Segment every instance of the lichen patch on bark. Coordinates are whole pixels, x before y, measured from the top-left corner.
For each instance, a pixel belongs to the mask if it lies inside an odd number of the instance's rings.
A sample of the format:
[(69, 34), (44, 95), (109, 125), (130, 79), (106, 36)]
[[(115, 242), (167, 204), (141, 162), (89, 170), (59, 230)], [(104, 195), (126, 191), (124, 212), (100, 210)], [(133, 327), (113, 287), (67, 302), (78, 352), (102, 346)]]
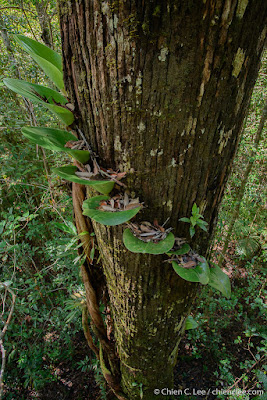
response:
[(245, 58), (245, 51), (239, 47), (237, 53), (236, 53), (232, 63), (233, 67), (232, 75), (237, 78), (239, 75), (243, 65)]

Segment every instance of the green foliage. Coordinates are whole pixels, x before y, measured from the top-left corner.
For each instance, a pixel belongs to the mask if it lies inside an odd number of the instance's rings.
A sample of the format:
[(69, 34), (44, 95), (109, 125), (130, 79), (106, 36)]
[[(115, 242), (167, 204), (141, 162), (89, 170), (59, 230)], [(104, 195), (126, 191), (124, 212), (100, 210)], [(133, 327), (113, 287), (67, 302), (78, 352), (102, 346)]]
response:
[(85, 163), (89, 160), (90, 156), (88, 151), (71, 149), (66, 147), (65, 146), (68, 141), (77, 141), (78, 139), (70, 132), (62, 130), (52, 128), (40, 127), (22, 127), (22, 134), (29, 139), (34, 143), (43, 147), (47, 149), (57, 151), (61, 151), (65, 152), (75, 159), (82, 163)]
[(61, 55), (56, 52), (43, 44), (23, 35), (13, 35), (15, 40), (21, 45), (26, 52), (33, 58), (55, 85), (62, 91), (64, 91), (64, 87), (62, 65), (62, 59)]
[(6, 86), (13, 91), (18, 94), (22, 96), (27, 98), (35, 103), (43, 105), (56, 115), (59, 119), (67, 125), (71, 125), (73, 123), (74, 119), (73, 113), (66, 107), (68, 100), (62, 95), (58, 92), (46, 87), (39, 85), (16, 79), (6, 78), (3, 81)]
[(230, 298), (231, 294), (231, 285), (230, 280), (227, 274), (224, 273), (217, 265), (213, 264), (211, 269), (210, 270), (210, 278), (208, 284), (214, 288), (222, 292), (225, 297)]
[(181, 248), (177, 250), (172, 250), (167, 253), (169, 255), (183, 255), (189, 252), (190, 251), (190, 247), (189, 244), (185, 243), (186, 244), (183, 244)]
[(195, 232), (195, 227), (198, 226), (203, 230), (206, 232), (207, 232), (207, 227), (208, 223), (203, 220), (204, 217), (200, 214), (199, 213), (199, 206), (198, 208), (195, 202), (192, 208), (192, 214), (190, 218), (184, 217), (180, 218), (179, 220), (190, 224), (189, 230), (191, 238), (194, 236)]
[(112, 190), (114, 186), (114, 182), (112, 181), (98, 180), (89, 180), (83, 179), (77, 176), (75, 173), (77, 171), (77, 167), (68, 165), (58, 168), (53, 168), (53, 172), (59, 176), (63, 179), (73, 182), (79, 183), (79, 184), (91, 186), (100, 193), (107, 194)]
[(209, 266), (207, 262), (199, 263), (196, 267), (192, 268), (185, 268), (174, 261), (172, 261), (172, 265), (175, 272), (182, 278), (188, 281), (193, 282), (199, 282), (203, 284), (204, 285), (208, 284), (210, 277), (210, 270)]
[(187, 317), (185, 325), (185, 330), (187, 330), (196, 329), (198, 326), (198, 324), (194, 318), (191, 315)]
[(132, 218), (140, 211), (141, 207), (137, 207), (133, 209), (115, 212), (103, 211), (97, 209), (99, 206), (101, 201), (110, 199), (108, 196), (97, 196), (92, 198), (88, 199), (83, 202), (83, 214), (86, 215), (97, 222), (109, 226), (113, 226), (117, 225), (122, 224), (128, 221)]
[[(198, 297), (194, 317), (198, 324), (198, 328), (187, 331), (185, 343), (190, 350), (189, 362), (196, 366), (196, 360), (200, 359), (199, 368), (205, 363), (209, 363), (208, 372), (214, 375), (214, 386), (226, 388), (233, 385), (234, 381), (241, 378), (236, 388), (249, 387), (262, 388), (258, 374), (260, 372), (264, 373), (264, 357), (266, 353), (266, 306), (263, 299), (265, 295), (264, 282), (266, 278), (266, 271), (255, 271), (254, 266), (249, 263), (246, 266), (247, 275), (234, 280), (234, 289), (229, 299), (211, 293), (212, 288), (208, 285), (204, 287)], [(218, 399), (225, 399), (225, 396), (218, 396)], [(228, 396), (233, 400), (235, 396)], [(213, 300), (208, 302), (207, 298)]]
[(123, 233), (123, 240), (124, 244), (128, 250), (134, 253), (141, 253), (154, 254), (154, 255), (167, 253), (173, 247), (175, 239), (174, 235), (170, 232), (165, 239), (160, 241), (157, 243), (148, 242), (144, 242), (133, 235), (133, 234), (128, 227)]

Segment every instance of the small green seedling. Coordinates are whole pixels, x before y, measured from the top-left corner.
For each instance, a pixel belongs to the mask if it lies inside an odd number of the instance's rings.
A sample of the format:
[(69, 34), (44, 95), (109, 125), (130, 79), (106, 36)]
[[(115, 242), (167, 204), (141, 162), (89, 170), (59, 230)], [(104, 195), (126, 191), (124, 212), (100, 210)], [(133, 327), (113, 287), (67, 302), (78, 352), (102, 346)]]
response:
[(195, 202), (192, 208), (192, 214), (190, 218), (184, 217), (179, 219), (180, 221), (185, 222), (190, 224), (190, 226), (189, 230), (191, 238), (194, 236), (195, 232), (195, 227), (198, 226), (203, 230), (206, 232), (207, 232), (207, 228), (208, 224), (203, 218), (204, 218), (199, 212), (199, 206), (198, 208)]

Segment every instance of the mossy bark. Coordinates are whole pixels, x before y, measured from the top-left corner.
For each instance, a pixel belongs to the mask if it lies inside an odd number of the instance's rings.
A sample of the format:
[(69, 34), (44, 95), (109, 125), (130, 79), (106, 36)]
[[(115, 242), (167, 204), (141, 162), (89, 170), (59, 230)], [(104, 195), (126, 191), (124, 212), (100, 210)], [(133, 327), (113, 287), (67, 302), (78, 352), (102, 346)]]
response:
[[(206, 253), (216, 220), (218, 209), (237, 145), (240, 132), (258, 70), (266, 32), (265, 24), (267, 4), (263, 1), (221, 0), (197, 2), (170, 0), (135, 1), (59, 0), (65, 84), (71, 101), (74, 105), (79, 126), (97, 154), (102, 165), (127, 172), (126, 182), (130, 190), (144, 202), (146, 207), (138, 219), (152, 221), (156, 217), (161, 224), (169, 217), (176, 236), (188, 236), (186, 224), (179, 222), (179, 218), (191, 214), (192, 205), (196, 202), (209, 225), (209, 232), (198, 231), (191, 245), (202, 254)], [(181, 280), (164, 260), (163, 256), (138, 255), (128, 252), (122, 244), (122, 227), (112, 229), (93, 224), (101, 252), (111, 306), (116, 344), (119, 357), (122, 389), (129, 399), (140, 399), (140, 387), (132, 384), (142, 385), (145, 400), (154, 399), (153, 388), (172, 387), (172, 374), (185, 319), (189, 312), (197, 290), (197, 285)]]

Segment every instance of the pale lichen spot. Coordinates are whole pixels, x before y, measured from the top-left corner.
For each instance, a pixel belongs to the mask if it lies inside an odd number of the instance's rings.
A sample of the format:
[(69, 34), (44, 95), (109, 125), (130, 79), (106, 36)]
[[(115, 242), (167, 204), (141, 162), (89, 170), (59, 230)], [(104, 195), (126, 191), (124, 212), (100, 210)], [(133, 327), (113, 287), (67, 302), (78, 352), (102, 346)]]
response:
[(113, 27), (114, 29), (113, 20), (111, 17), (109, 20), (108, 18), (108, 25), (111, 33), (113, 33), (113, 29), (114, 31)]
[(242, 19), (243, 17), (248, 4), (248, 1), (250, 0), (239, 0), (238, 2), (236, 14), (237, 18)]
[(224, 132), (224, 126), (220, 131), (220, 137), (218, 142), (219, 146), (218, 154), (219, 153), (220, 155), (225, 147), (226, 147), (229, 140), (232, 134), (234, 127), (228, 131), (226, 132)]
[(170, 210), (168, 211), (172, 211), (173, 205), (172, 201), (170, 200), (168, 200), (167, 203), (167, 208)]
[(195, 134), (195, 130), (197, 123), (197, 118), (193, 118), (191, 115), (188, 120), (188, 123), (185, 130), (187, 135), (192, 134), (190, 135), (194, 135)]
[(114, 18), (114, 28), (117, 29), (118, 21), (118, 17), (115, 13)]
[(163, 155), (163, 149), (153, 149), (150, 151), (150, 155), (153, 157), (157, 155), (159, 156)]
[(142, 93), (142, 74), (140, 70), (137, 78), (136, 81), (136, 94), (138, 95)]
[(162, 49), (161, 47), (160, 54), (158, 57), (159, 61), (164, 62), (166, 61), (167, 56), (169, 52), (169, 49), (167, 47), (163, 47)]
[(205, 84), (203, 81), (200, 86), (200, 89), (198, 99), (198, 107), (200, 107), (202, 100), (204, 94)]
[(139, 124), (137, 127), (138, 131), (141, 132), (145, 131), (146, 127), (146, 126), (141, 120)]
[(120, 141), (120, 137), (118, 136), (116, 136), (114, 142), (114, 147), (115, 151), (121, 152), (122, 151), (122, 147), (120, 146), (122, 146)]
[(232, 76), (236, 77), (237, 78), (242, 68), (245, 58), (245, 51), (244, 51), (240, 48), (238, 48), (238, 50), (236, 54), (235, 55), (234, 59), (232, 63), (233, 67)]
[(108, 2), (104, 1), (102, 3), (102, 13), (105, 15), (107, 15), (109, 10), (109, 7)]
[(171, 163), (170, 167), (171, 166), (172, 167), (176, 167), (177, 166), (176, 159), (174, 158), (172, 158)]

